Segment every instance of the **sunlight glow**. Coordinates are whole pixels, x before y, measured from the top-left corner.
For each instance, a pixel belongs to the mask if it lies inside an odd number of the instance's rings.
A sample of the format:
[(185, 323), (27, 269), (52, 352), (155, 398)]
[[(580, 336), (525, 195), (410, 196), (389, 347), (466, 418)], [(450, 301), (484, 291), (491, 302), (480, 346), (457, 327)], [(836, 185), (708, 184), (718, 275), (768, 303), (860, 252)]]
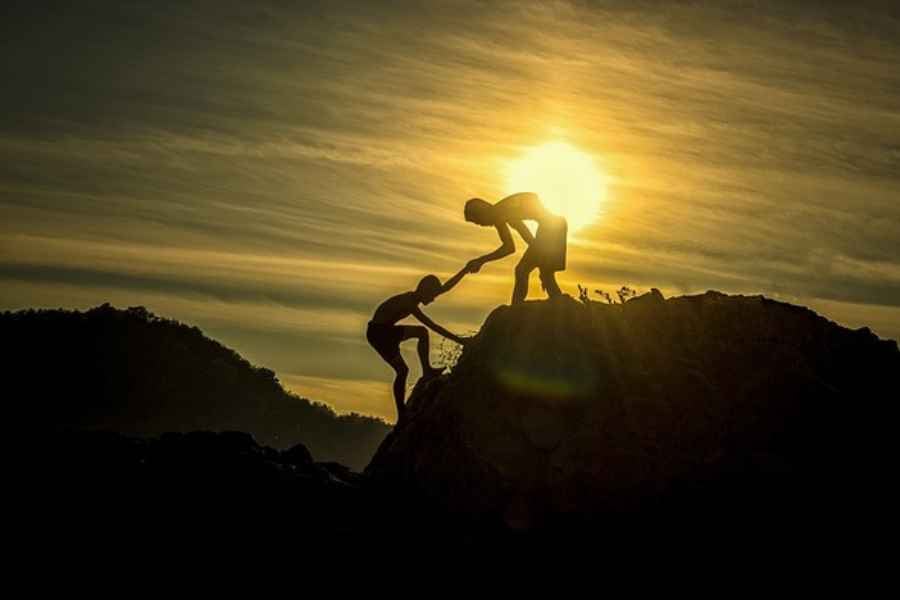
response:
[(590, 155), (565, 142), (551, 142), (529, 149), (521, 158), (509, 164), (506, 180), (506, 194), (526, 191), (537, 193), (548, 210), (567, 219), (570, 231), (575, 231), (595, 221), (606, 195), (606, 182)]

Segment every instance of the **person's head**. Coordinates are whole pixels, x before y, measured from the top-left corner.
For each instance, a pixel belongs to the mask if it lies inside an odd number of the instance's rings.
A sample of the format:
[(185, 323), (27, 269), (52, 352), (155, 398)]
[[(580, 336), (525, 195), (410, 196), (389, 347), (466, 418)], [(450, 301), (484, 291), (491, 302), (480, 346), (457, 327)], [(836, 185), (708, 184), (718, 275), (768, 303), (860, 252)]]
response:
[(478, 198), (472, 198), (466, 202), (464, 209), (465, 220), (482, 226), (493, 225), (493, 205), (482, 199)]
[(438, 277), (430, 273), (421, 279), (415, 291), (417, 297), (420, 302), (427, 305), (433, 301), (440, 292), (442, 285)]

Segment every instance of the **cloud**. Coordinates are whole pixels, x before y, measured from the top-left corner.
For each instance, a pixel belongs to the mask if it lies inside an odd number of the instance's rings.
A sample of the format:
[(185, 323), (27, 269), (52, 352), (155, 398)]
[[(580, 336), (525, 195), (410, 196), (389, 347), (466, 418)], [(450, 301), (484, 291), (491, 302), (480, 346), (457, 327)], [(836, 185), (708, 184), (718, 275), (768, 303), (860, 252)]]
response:
[(301, 396), (341, 407), (343, 412), (355, 412), (378, 416), (389, 422), (396, 421), (396, 410), (389, 382), (383, 380), (362, 380), (334, 379), (282, 373), (278, 377), (286, 387)]

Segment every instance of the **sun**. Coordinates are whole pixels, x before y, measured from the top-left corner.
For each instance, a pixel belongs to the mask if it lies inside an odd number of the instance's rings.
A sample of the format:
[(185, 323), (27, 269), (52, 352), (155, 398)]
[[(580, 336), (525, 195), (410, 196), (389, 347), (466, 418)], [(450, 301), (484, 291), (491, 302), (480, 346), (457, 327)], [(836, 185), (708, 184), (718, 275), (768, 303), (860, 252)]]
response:
[(520, 158), (509, 165), (506, 180), (506, 193), (529, 192), (537, 193), (548, 210), (567, 219), (570, 231), (574, 231), (592, 223), (597, 217), (605, 198), (606, 190), (605, 178), (594, 162), (590, 155), (565, 142), (550, 142), (530, 149)]

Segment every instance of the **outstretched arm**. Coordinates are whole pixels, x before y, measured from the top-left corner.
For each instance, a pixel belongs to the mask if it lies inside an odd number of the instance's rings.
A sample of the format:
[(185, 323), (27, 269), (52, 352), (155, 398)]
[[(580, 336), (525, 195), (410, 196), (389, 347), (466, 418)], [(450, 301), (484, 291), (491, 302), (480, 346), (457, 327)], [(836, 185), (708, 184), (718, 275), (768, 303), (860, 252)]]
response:
[(417, 307), (413, 310), (412, 315), (427, 327), (440, 335), (460, 344), (466, 343), (463, 339), (450, 332), (434, 322), (428, 317)]
[(455, 275), (446, 281), (443, 285), (438, 295), (448, 292), (469, 272), (469, 266), (467, 265)]
[(467, 269), (473, 272), (478, 272), (482, 265), (489, 262), (503, 258), (515, 252), (515, 245), (507, 224), (504, 222), (495, 226), (502, 243), (500, 247), (490, 253), (474, 259), (467, 264)]

